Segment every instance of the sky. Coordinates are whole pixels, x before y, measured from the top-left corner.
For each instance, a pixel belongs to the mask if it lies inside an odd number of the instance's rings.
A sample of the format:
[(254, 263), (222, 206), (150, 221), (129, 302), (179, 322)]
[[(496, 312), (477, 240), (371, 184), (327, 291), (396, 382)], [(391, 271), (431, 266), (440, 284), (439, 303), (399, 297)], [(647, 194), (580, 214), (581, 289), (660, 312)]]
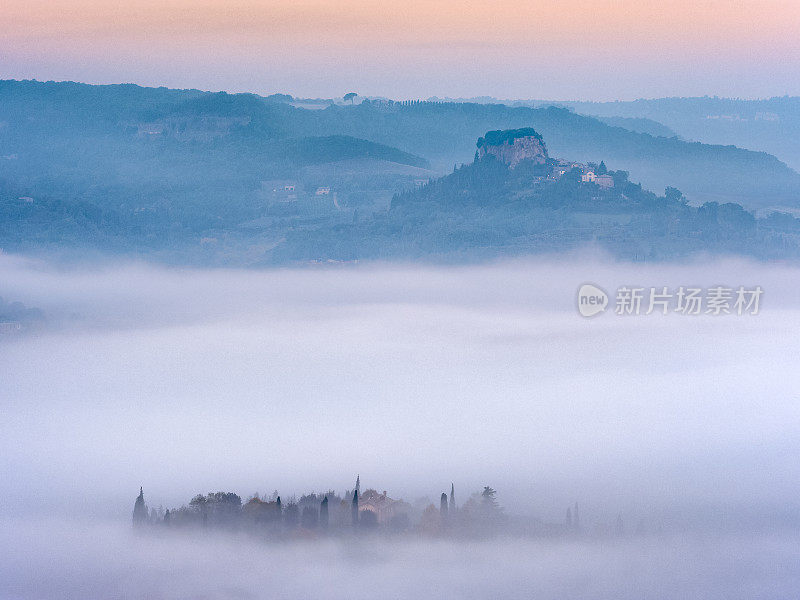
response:
[(579, 0), (564, 3), (539, 0), (408, 0), (401, 2), (302, 0), (189, 0), (108, 2), (104, 0), (7, 0), (0, 15), (0, 77), (109, 83), (130, 82), (149, 85), (263, 93), (283, 92), (305, 97), (337, 97), (351, 90), (364, 95), (406, 98), (492, 96), (502, 98), (601, 100), (704, 94), (737, 97), (800, 95), (800, 5), (794, 0)]

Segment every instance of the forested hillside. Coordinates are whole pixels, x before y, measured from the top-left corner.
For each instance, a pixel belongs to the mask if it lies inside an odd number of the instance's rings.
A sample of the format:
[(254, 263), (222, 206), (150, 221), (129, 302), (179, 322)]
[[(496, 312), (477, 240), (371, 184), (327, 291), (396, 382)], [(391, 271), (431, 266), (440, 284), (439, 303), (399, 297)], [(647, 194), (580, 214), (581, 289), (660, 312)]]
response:
[[(798, 207), (800, 176), (771, 155), (636, 132), (556, 107), (536, 108), (468, 103), (366, 101), (355, 105), (333, 103), (316, 110), (294, 107), (285, 96), (268, 97), (122, 85), (94, 86), (81, 84), (4, 81), (0, 83), (0, 249), (31, 252), (53, 249), (149, 256), (181, 262), (252, 263), (415, 256), (470, 256), (556, 250), (600, 237), (623, 254), (653, 258), (707, 248), (737, 252), (737, 248), (704, 234), (650, 250), (647, 239), (664, 231), (659, 192), (669, 187), (682, 190), (680, 206), (672, 206), (684, 228), (697, 225), (689, 211), (710, 200), (703, 213), (740, 215), (741, 208)], [(470, 165), (476, 153), (476, 141), (487, 132), (522, 128), (544, 138), (551, 157), (602, 164), (613, 172), (626, 173), (624, 191), (609, 204), (606, 191), (588, 212), (585, 186), (570, 187), (569, 179), (530, 186), (518, 174), (495, 173), (484, 164)], [(739, 250), (748, 253), (764, 242), (763, 254), (776, 250), (773, 238), (749, 238)], [(607, 214), (611, 207), (629, 223), (621, 235), (614, 219), (587, 217), (588, 213)], [(651, 226), (629, 216), (651, 208), (646, 220)], [(739, 233), (753, 216), (742, 211)], [(633, 237), (645, 246), (631, 253)], [(636, 122), (653, 130), (653, 122)]]

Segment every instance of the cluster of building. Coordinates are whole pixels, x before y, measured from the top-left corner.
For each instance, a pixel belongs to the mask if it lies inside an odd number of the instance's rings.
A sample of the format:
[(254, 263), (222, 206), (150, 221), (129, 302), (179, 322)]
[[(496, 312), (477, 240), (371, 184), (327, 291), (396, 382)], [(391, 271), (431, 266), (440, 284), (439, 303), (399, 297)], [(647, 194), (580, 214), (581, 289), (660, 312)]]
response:
[[(544, 523), (536, 519), (509, 518), (496, 500), (496, 491), (488, 486), (470, 495), (463, 504), (457, 505), (454, 485), (439, 495), (437, 503), (423, 497), (412, 504), (370, 488), (362, 491), (359, 475), (353, 488), (340, 495), (332, 491), (320, 494), (312, 493), (283, 501), (277, 491), (267, 498), (257, 494), (245, 502), (233, 492), (217, 492), (195, 496), (187, 506), (169, 510), (147, 508), (142, 487), (133, 508), (133, 524), (137, 528), (168, 527), (177, 530), (193, 527), (239, 531), (274, 539), (313, 538), (332, 535), (348, 535), (358, 532), (412, 533), (427, 536), (485, 537), (500, 533), (509, 534), (557, 535), (582, 533), (582, 527), (577, 503), (567, 508), (565, 521), (557, 523)], [(615, 529), (621, 531), (619, 520)]]
[(261, 186), (260, 195), (270, 204), (284, 204), (293, 203), (303, 199), (313, 198), (319, 200), (323, 200), (330, 199), (335, 207), (339, 208), (336, 192), (329, 186), (319, 186), (310, 190), (306, 190), (304, 185), (290, 180), (269, 180), (261, 182)]
[[(552, 167), (548, 179), (555, 180), (576, 169), (581, 172), (581, 182), (586, 183), (593, 183), (604, 189), (614, 188), (614, 179), (609, 173), (602, 161), (599, 166), (550, 157), (541, 135), (531, 128), (521, 128), (523, 129), (490, 131), (478, 140), (475, 160), (479, 161), (491, 157), (500, 161), (513, 170), (520, 165), (526, 163), (532, 163), (536, 165), (548, 165)], [(545, 177), (535, 177), (538, 181)]]
[(576, 168), (581, 171), (581, 181), (585, 183), (593, 183), (604, 189), (610, 189), (614, 187), (614, 181), (613, 177), (605, 172), (597, 173), (597, 168), (587, 164), (560, 159), (555, 159), (556, 163), (553, 169), (552, 175), (552, 179), (557, 179)]
[(487, 528), (502, 523), (504, 516), (494, 497), (495, 491), (487, 486), (482, 493), (476, 493), (460, 508), (456, 503), (454, 486), (451, 482), (449, 494), (442, 491), (437, 505), (427, 499), (411, 504), (374, 489), (361, 490), (360, 475), (353, 490), (348, 490), (341, 496), (332, 491), (321, 494), (314, 493), (284, 502), (275, 491), (271, 497), (254, 496), (244, 503), (238, 495), (228, 492), (218, 492), (195, 496), (188, 505), (175, 509), (151, 509), (146, 506), (142, 487), (134, 504), (133, 523), (136, 527), (159, 525), (177, 528), (189, 526), (244, 530), (275, 537), (315, 535), (325, 533), (379, 530), (396, 533), (411, 531), (435, 535), (445, 532), (485, 532)]

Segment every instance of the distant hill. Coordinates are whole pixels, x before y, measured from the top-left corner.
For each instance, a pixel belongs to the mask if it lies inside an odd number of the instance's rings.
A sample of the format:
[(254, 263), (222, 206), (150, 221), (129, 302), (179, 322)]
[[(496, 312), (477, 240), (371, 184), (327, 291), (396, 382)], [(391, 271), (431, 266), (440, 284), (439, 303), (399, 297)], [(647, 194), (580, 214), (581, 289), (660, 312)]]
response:
[[(748, 208), (800, 207), (800, 176), (771, 155), (728, 146), (714, 146), (632, 131), (634, 123), (622, 128), (559, 107), (511, 107), (498, 104), (368, 101), (354, 106), (332, 105), (312, 110), (294, 107), (287, 97), (216, 93), (123, 85), (97, 86), (71, 83), (0, 81), (0, 248), (24, 252), (75, 249), (188, 262), (231, 264), (325, 259), (380, 258), (458, 251), (477, 256), (499, 247), (498, 253), (532, 251), (545, 247), (535, 228), (558, 226), (561, 218), (571, 219), (571, 201), (588, 193), (582, 185), (573, 190), (563, 182), (546, 182), (530, 191), (517, 170), (491, 175), (483, 161), (473, 164), (480, 136), (495, 148), (489, 153), (504, 161), (502, 145), (520, 136), (532, 142), (514, 155), (524, 163), (527, 152), (539, 153), (535, 140), (546, 140), (547, 160), (563, 157), (584, 163), (601, 163), (624, 180), (627, 200), (645, 189), (679, 188), (690, 206), (714, 200), (724, 215), (738, 203)], [(519, 204), (521, 198), (542, 193), (549, 199), (545, 214), (537, 203)], [(453, 212), (452, 194), (476, 199)], [(613, 205), (627, 216), (630, 209), (619, 196)], [(426, 195), (444, 189), (444, 204)], [(770, 240), (759, 238), (766, 249), (775, 247)], [(642, 250), (641, 256), (654, 257), (662, 254)], [(647, 193), (643, 205), (660, 195)], [(477, 202), (478, 191), (486, 195), (484, 204)], [(783, 222), (791, 234), (794, 220)], [(526, 217), (512, 210), (532, 210)], [(466, 184), (456, 192), (447, 186)], [(516, 243), (506, 239), (516, 230)], [(501, 240), (488, 245), (486, 236)], [(685, 252), (696, 247), (686, 240)], [(523, 222), (535, 229), (519, 229)]]
[[(428, 170), (393, 162), (397, 174), (417, 177), (418, 186), (396, 194), (387, 209), (359, 214), (359, 209), (345, 210), (324, 194), (290, 200), (299, 193), (293, 186), (287, 193), (282, 182), (272, 182), (265, 192), (279, 197), (261, 211), (234, 224), (165, 206), (134, 212), (105, 209), (89, 203), (66, 203), (56, 199), (23, 196), (7, 185), (0, 185), (0, 239), (7, 250), (121, 254), (179, 263), (208, 264), (295, 264), (322, 261), (399, 260), (472, 261), (501, 257), (567, 251), (590, 244), (629, 260), (660, 260), (700, 253), (749, 255), (764, 259), (800, 259), (800, 220), (778, 212), (759, 219), (736, 203), (708, 203), (692, 208), (678, 189), (669, 187), (661, 197), (630, 181), (627, 171), (606, 169), (605, 165), (552, 159), (541, 135), (530, 128), (487, 132), (478, 142), (479, 158), (441, 178), (424, 178)], [(306, 177), (349, 181), (374, 158), (321, 162), (305, 167)]]
[(415, 167), (426, 168), (430, 166), (427, 160), (409, 153), (404, 152), (392, 147), (348, 136), (309, 137), (292, 140), (288, 140), (280, 144), (281, 151), (291, 158), (299, 165), (326, 163), (356, 159), (367, 159), (390, 162)]
[(629, 180), (627, 171), (608, 171), (603, 164), (592, 164), (553, 159), (548, 155), (541, 135), (528, 129), (490, 132), (478, 140), (479, 148), (491, 147), (489, 151), (481, 152), (474, 162), (418, 188), (396, 195), (387, 214), (362, 222), (312, 230), (292, 230), (268, 253), (267, 262), (348, 261), (362, 259), (383, 259), (467, 261), (543, 253), (556, 253), (585, 247), (600, 248), (620, 258), (638, 261), (666, 260), (698, 254), (748, 255), (764, 259), (800, 259), (800, 220), (781, 212), (759, 219), (738, 204), (709, 202), (697, 207), (690, 206), (678, 189), (670, 187), (660, 196)]
[[(667, 188), (665, 196), (659, 196), (630, 181), (626, 171), (607, 171), (604, 165), (559, 162), (547, 156), (543, 162), (537, 154), (530, 160), (518, 162), (513, 152), (483, 153), (479, 160), (417, 190), (405, 192), (394, 198), (385, 230), (402, 238), (401, 248), (414, 255), (487, 256), (561, 251), (589, 244), (601, 247), (620, 257), (636, 260), (656, 260), (702, 253), (744, 254), (763, 258), (800, 257), (800, 221), (786, 214), (775, 213), (764, 219), (758, 219), (737, 204), (709, 202), (699, 207), (691, 207), (677, 188)], [(517, 134), (504, 136), (506, 148), (526, 146)], [(529, 137), (531, 145), (541, 144), (541, 136)]]
[[(230, 94), (121, 85), (98, 86), (70, 83), (1, 81), (0, 86), (0, 178), (16, 194), (43, 202), (57, 202), (79, 212), (84, 204), (118, 215), (126, 223), (140, 223), (148, 229), (157, 222), (175, 232), (199, 232), (220, 226), (232, 228), (262, 215), (266, 207), (261, 182), (282, 179), (304, 186), (331, 186), (328, 180), (304, 181), (303, 169), (314, 164), (361, 159), (364, 170), (352, 178), (347, 189), (334, 189), (340, 205), (364, 206), (369, 192), (385, 198), (414, 183), (414, 176), (396, 172), (394, 163), (421, 168), (428, 167), (426, 159), (387, 145), (347, 135), (323, 135), (296, 126), (298, 113), (308, 112), (281, 102), (249, 94)], [(45, 207), (36, 205), (37, 215)]]
[(488, 130), (533, 127), (545, 137), (554, 156), (568, 156), (578, 160), (604, 160), (610, 166), (629, 170), (633, 179), (652, 189), (663, 189), (669, 185), (679, 186), (693, 203), (709, 200), (732, 200), (752, 208), (777, 206), (800, 207), (800, 175), (769, 154), (745, 150), (731, 146), (715, 146), (650, 135), (612, 126), (563, 108), (534, 108), (499, 105), (436, 103), (421, 102), (409, 104), (365, 103), (355, 107), (335, 106), (301, 115), (304, 128), (329, 134), (346, 134), (392, 145), (429, 159), (435, 167), (443, 169), (452, 164), (470, 162), (475, 151), (474, 140)]
[[(307, 110), (290, 105), (282, 96), (265, 98), (252, 94), (231, 94), (122, 85), (97, 86), (72, 83), (0, 81), (0, 157), (15, 156), (16, 162), (0, 160), (7, 178), (30, 187), (30, 193), (57, 192), (62, 200), (79, 199), (105, 204), (135, 188), (134, 195), (155, 196), (168, 185), (173, 189), (197, 186), (234, 190), (239, 200), (258, 187), (255, 180), (294, 175), (292, 170), (314, 159), (311, 146), (296, 146), (289, 155), (281, 153), (277, 140), (345, 136), (398, 149), (394, 159), (420, 165), (427, 159), (440, 174), (472, 159), (475, 139), (486, 131), (533, 127), (547, 138), (552, 154), (583, 160), (605, 160), (610, 167), (629, 170), (633, 179), (654, 190), (678, 185), (692, 202), (733, 200), (749, 207), (800, 207), (800, 175), (769, 154), (736, 148), (686, 142), (667, 135), (653, 119), (672, 128), (685, 138), (692, 138), (657, 111), (640, 114), (614, 114), (611, 105), (573, 104), (574, 109), (608, 118), (633, 120), (604, 122), (560, 108), (513, 107), (499, 104), (369, 101), (353, 106), (332, 105), (320, 110)], [(353, 158), (360, 150), (367, 157), (377, 150), (360, 142), (340, 140), (336, 145), (342, 158)], [(162, 200), (174, 203), (173, 193)], [(159, 167), (169, 164), (169, 174)]]
[(645, 118), (627, 117), (616, 116), (612, 117), (595, 117), (600, 121), (608, 125), (615, 127), (620, 127), (638, 133), (642, 133), (650, 135), (654, 137), (679, 137), (673, 130), (659, 122), (651, 119)]
[(569, 106), (579, 113), (598, 115), (602, 118), (642, 118), (655, 120), (667, 126), (683, 138), (713, 144), (734, 145), (771, 153), (795, 169), (800, 169), (800, 97), (779, 97), (757, 100), (750, 100), (709, 97), (675, 98), (647, 99), (624, 102), (558, 102), (564, 106)]

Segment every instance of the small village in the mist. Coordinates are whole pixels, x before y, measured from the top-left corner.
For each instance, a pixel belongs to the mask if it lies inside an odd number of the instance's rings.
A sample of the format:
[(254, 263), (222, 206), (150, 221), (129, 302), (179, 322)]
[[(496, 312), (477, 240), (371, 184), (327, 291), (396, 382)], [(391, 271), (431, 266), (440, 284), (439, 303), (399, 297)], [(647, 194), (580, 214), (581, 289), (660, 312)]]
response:
[[(407, 536), (426, 538), (477, 540), (502, 536), (542, 538), (577, 537), (605, 538), (625, 535), (623, 516), (618, 515), (608, 523), (593, 522), (589, 527), (582, 523), (579, 502), (566, 507), (564, 521), (552, 522), (508, 513), (500, 503), (497, 491), (489, 486), (469, 494), (464, 501), (458, 502), (454, 483), (434, 501), (425, 496), (409, 502), (391, 497), (387, 492), (371, 488), (361, 489), (360, 475), (356, 477), (355, 487), (340, 494), (332, 490), (282, 498), (277, 490), (267, 496), (254, 494), (246, 500), (234, 492), (211, 492), (194, 496), (188, 504), (177, 508), (152, 507), (146, 502), (143, 487), (135, 499), (132, 520), (134, 531), (141, 533), (171, 533), (202, 531), (223, 533), (243, 533), (262, 540), (311, 540), (359, 535), (392, 537)], [(630, 533), (640, 535), (648, 533), (646, 520), (640, 519)]]

